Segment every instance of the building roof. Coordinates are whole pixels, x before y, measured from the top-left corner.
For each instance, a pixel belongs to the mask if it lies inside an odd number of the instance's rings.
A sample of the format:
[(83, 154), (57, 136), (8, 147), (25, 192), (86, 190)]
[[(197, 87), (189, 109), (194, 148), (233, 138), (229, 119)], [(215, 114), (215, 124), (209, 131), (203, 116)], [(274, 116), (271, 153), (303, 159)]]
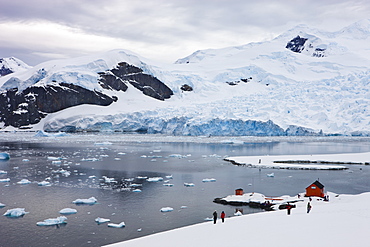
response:
[(318, 188), (323, 189), (324, 187), (324, 185), (322, 184), (317, 180), (309, 186), (307, 188), (311, 186), (312, 185), (316, 185)]

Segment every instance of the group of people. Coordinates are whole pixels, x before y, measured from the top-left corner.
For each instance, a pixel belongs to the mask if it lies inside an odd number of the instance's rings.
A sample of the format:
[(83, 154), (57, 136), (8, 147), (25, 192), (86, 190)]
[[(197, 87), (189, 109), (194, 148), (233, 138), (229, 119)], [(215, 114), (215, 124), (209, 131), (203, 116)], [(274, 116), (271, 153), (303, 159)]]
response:
[[(213, 214), (213, 218), (214, 224), (216, 224), (218, 217), (217, 211), (215, 210)], [(226, 215), (224, 211), (222, 211), (220, 215), (222, 222), (223, 224), (224, 222), (224, 218), (225, 220)]]
[[(291, 210), (293, 207), (289, 202), (288, 202), (286, 206), (288, 216), (289, 214), (290, 216)], [(310, 212), (312, 207), (310, 202), (312, 199), (310, 198), (309, 202), (308, 200), (307, 209), (307, 213), (308, 213)]]

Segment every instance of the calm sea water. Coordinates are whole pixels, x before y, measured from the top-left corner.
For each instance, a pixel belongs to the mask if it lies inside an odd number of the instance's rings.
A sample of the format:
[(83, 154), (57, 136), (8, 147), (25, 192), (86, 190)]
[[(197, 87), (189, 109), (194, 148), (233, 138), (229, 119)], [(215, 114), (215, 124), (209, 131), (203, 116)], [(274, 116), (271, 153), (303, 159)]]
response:
[[(207, 218), (212, 216), (213, 210), (224, 211), (231, 217), (237, 208), (213, 203), (214, 198), (233, 194), (235, 189), (242, 188), (247, 192), (255, 191), (269, 196), (292, 195), (303, 192), (308, 185), (317, 179), (324, 184), (327, 191), (353, 194), (370, 191), (370, 166), (351, 166), (349, 170), (341, 171), (310, 171), (259, 169), (235, 166), (222, 160), (226, 156), (249, 155), (306, 154), (357, 152), (370, 152), (370, 143), (368, 139), (334, 140), (287, 141), (277, 138), (271, 141), (253, 141), (237, 145), (233, 144), (211, 143), (184, 142), (180, 137), (178, 142), (167, 142), (162, 137), (156, 143), (151, 136), (151, 142), (142, 141), (144, 136), (127, 138), (122, 135), (78, 135), (56, 138), (33, 138), (30, 133), (23, 138), (19, 133), (12, 138), (10, 133), (2, 136), (0, 143), (0, 152), (8, 152), (11, 156), (11, 160), (0, 162), (0, 169), (9, 172), (0, 176), (0, 178), (11, 178), (10, 183), (0, 183), (0, 202), (7, 206), (0, 209), (1, 214), (12, 208), (25, 208), (28, 214), (20, 218), (10, 218), (0, 215), (0, 246), (98, 246), (139, 237), (154, 233), (202, 222)], [(67, 225), (43, 227), (37, 226), (37, 222), (60, 216), (59, 211), (68, 207), (78, 209), (77, 214), (67, 215), (68, 221)], [(117, 229), (108, 227), (104, 224), (97, 225), (94, 220), (98, 217), (109, 218), (113, 224), (125, 221), (126, 227)], [(80, 198), (89, 198), (93, 196), (99, 201), (94, 205), (75, 205), (71, 202)], [(165, 181), (170, 174), (173, 178), (168, 180), (172, 187), (164, 186), (164, 182), (150, 182), (136, 177), (163, 177)], [(45, 187), (36, 184), (49, 177), (53, 186)], [(141, 192), (131, 192), (130, 183), (141, 184)], [(104, 176), (115, 179), (118, 183), (105, 183), (100, 179)], [(242, 207), (244, 214), (259, 212), (261, 210)], [(16, 183), (25, 177), (33, 182), (23, 186)], [(162, 207), (172, 207), (174, 211), (165, 213), (159, 212)], [(71, 172), (70, 176), (62, 176), (61, 169)], [(201, 182), (206, 178), (215, 178), (216, 182)], [(51, 157), (61, 157), (60, 162), (52, 162)], [(183, 183), (194, 183), (195, 187), (185, 187)], [(275, 177), (271, 178), (265, 174), (275, 172)], [(134, 179), (131, 183), (124, 179)]]

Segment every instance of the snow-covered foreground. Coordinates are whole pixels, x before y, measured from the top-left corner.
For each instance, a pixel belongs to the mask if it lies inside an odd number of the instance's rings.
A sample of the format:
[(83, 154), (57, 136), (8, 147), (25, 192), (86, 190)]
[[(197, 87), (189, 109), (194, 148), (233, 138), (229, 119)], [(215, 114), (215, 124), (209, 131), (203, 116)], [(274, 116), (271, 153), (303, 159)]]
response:
[(337, 195), (333, 193), (328, 193), (330, 197), (330, 202), (325, 202), (313, 197), (311, 213), (306, 213), (306, 207), (309, 199), (305, 197), (303, 202), (298, 202), (290, 215), (284, 210), (274, 211), (227, 218), (223, 224), (219, 219), (215, 226), (212, 221), (177, 229), (119, 243), (108, 245), (110, 247), (129, 246), (158, 246), (162, 247), (171, 246), (181, 247), (196, 246), (226, 246), (230, 247), (235, 246), (272, 246), (276, 247), (299, 246), (367, 246), (368, 241), (368, 230), (370, 226), (370, 210), (367, 209), (370, 202), (370, 192), (357, 195)]

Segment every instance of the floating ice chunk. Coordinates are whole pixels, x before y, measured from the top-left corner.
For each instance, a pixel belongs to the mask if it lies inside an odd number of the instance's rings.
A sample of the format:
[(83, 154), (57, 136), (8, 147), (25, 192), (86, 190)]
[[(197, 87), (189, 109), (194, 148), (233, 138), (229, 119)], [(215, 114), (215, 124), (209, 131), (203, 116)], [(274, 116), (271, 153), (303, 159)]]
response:
[(132, 190), (132, 192), (142, 192), (142, 190), (138, 189), (134, 189), (136, 190)]
[(6, 206), (5, 204), (1, 203), (0, 204), (0, 208), (2, 208)]
[(119, 151), (118, 155), (126, 155), (126, 153), (120, 152)]
[(80, 161), (85, 161), (94, 162), (100, 160), (96, 158), (84, 158)]
[(241, 211), (238, 211), (234, 213), (234, 216), (242, 216), (243, 215)]
[(175, 185), (170, 183), (166, 183), (162, 185), (165, 185), (163, 186), (173, 187)]
[(6, 160), (10, 159), (10, 155), (7, 153), (0, 153), (0, 160)]
[(213, 218), (208, 217), (203, 220), (207, 221), (213, 221)]
[(135, 178), (140, 179), (147, 179), (149, 177), (143, 176), (138, 176)]
[(95, 219), (95, 222), (99, 223), (97, 224), (101, 224), (105, 223), (110, 222), (110, 219), (102, 218), (99, 217)]
[(130, 182), (134, 181), (134, 178), (128, 178), (124, 179), (124, 181)]
[(29, 162), (29, 159), (22, 159), (22, 162)]
[(56, 157), (50, 156), (46, 158), (49, 160), (55, 161), (59, 160), (63, 160), (62, 159), (61, 157)]
[(125, 223), (123, 222), (119, 223), (121, 224), (110, 223), (109, 222), (108, 227), (118, 228), (122, 228), (125, 227)]
[(107, 142), (94, 143), (94, 145), (111, 145), (114, 143), (109, 142), (105, 141)]
[(21, 184), (22, 185), (31, 183), (32, 182), (27, 179), (22, 179), (21, 181), (17, 182), (17, 184)]
[(97, 200), (95, 197), (91, 197), (87, 199), (77, 199), (71, 203), (78, 204), (94, 204), (98, 201)]
[(0, 179), (0, 182), (10, 182), (10, 178), (5, 178), (7, 179)]
[(38, 185), (39, 186), (51, 186), (51, 183), (47, 181), (41, 181), (43, 182), (39, 182)]
[(97, 177), (94, 175), (87, 177), (90, 179), (95, 179)]
[(7, 171), (1, 170), (0, 169), (0, 174), (7, 174)]
[(274, 177), (274, 173), (269, 173), (271, 174), (267, 174), (267, 177)]
[(109, 157), (109, 155), (103, 154), (101, 154), (100, 157)]
[(69, 208), (65, 208), (59, 211), (60, 214), (76, 214), (77, 212), (77, 210), (75, 209)]
[(122, 159), (120, 158), (116, 157), (118, 158), (115, 158), (113, 159), (118, 161)]
[(48, 133), (41, 130), (39, 130), (39, 132), (38, 130), (34, 136), (35, 137), (61, 137), (68, 136), (68, 134), (64, 132), (52, 133)]
[(216, 182), (216, 179), (214, 178), (206, 178), (201, 181), (203, 182)]
[(147, 181), (150, 182), (156, 182), (163, 181), (163, 178), (161, 177), (150, 177), (152, 178), (148, 178)]
[(143, 230), (140, 228), (136, 230), (139, 232), (141, 232)]
[(52, 164), (61, 164), (63, 162), (59, 160), (54, 160), (53, 159)]
[(162, 212), (169, 212), (173, 211), (173, 208), (169, 207), (164, 207), (159, 210)]
[(15, 209), (10, 209), (5, 212), (4, 215), (4, 216), (13, 217), (20, 217), (28, 213), (29, 212), (25, 212), (25, 208), (13, 208)]
[(102, 176), (104, 180), (105, 183), (116, 183), (118, 182), (114, 179), (116, 178), (111, 178), (104, 176)]
[(64, 224), (68, 223), (65, 221), (67, 221), (67, 217), (63, 216), (60, 216), (56, 218), (51, 218), (47, 219), (42, 222), (37, 222), (37, 226), (50, 226), (55, 225)]
[(67, 170), (65, 170), (61, 168), (57, 170), (53, 170), (52, 173), (57, 173), (61, 174), (66, 177), (70, 176), (71, 174), (71, 172)]
[(166, 176), (167, 179), (172, 179), (174, 177), (171, 175)]
[(187, 187), (193, 187), (196, 185), (193, 183), (184, 183), (184, 186)]
[(186, 209), (188, 207), (186, 206), (181, 206), (181, 209)]
[(143, 185), (141, 184), (131, 184), (128, 186), (133, 187), (141, 187)]

